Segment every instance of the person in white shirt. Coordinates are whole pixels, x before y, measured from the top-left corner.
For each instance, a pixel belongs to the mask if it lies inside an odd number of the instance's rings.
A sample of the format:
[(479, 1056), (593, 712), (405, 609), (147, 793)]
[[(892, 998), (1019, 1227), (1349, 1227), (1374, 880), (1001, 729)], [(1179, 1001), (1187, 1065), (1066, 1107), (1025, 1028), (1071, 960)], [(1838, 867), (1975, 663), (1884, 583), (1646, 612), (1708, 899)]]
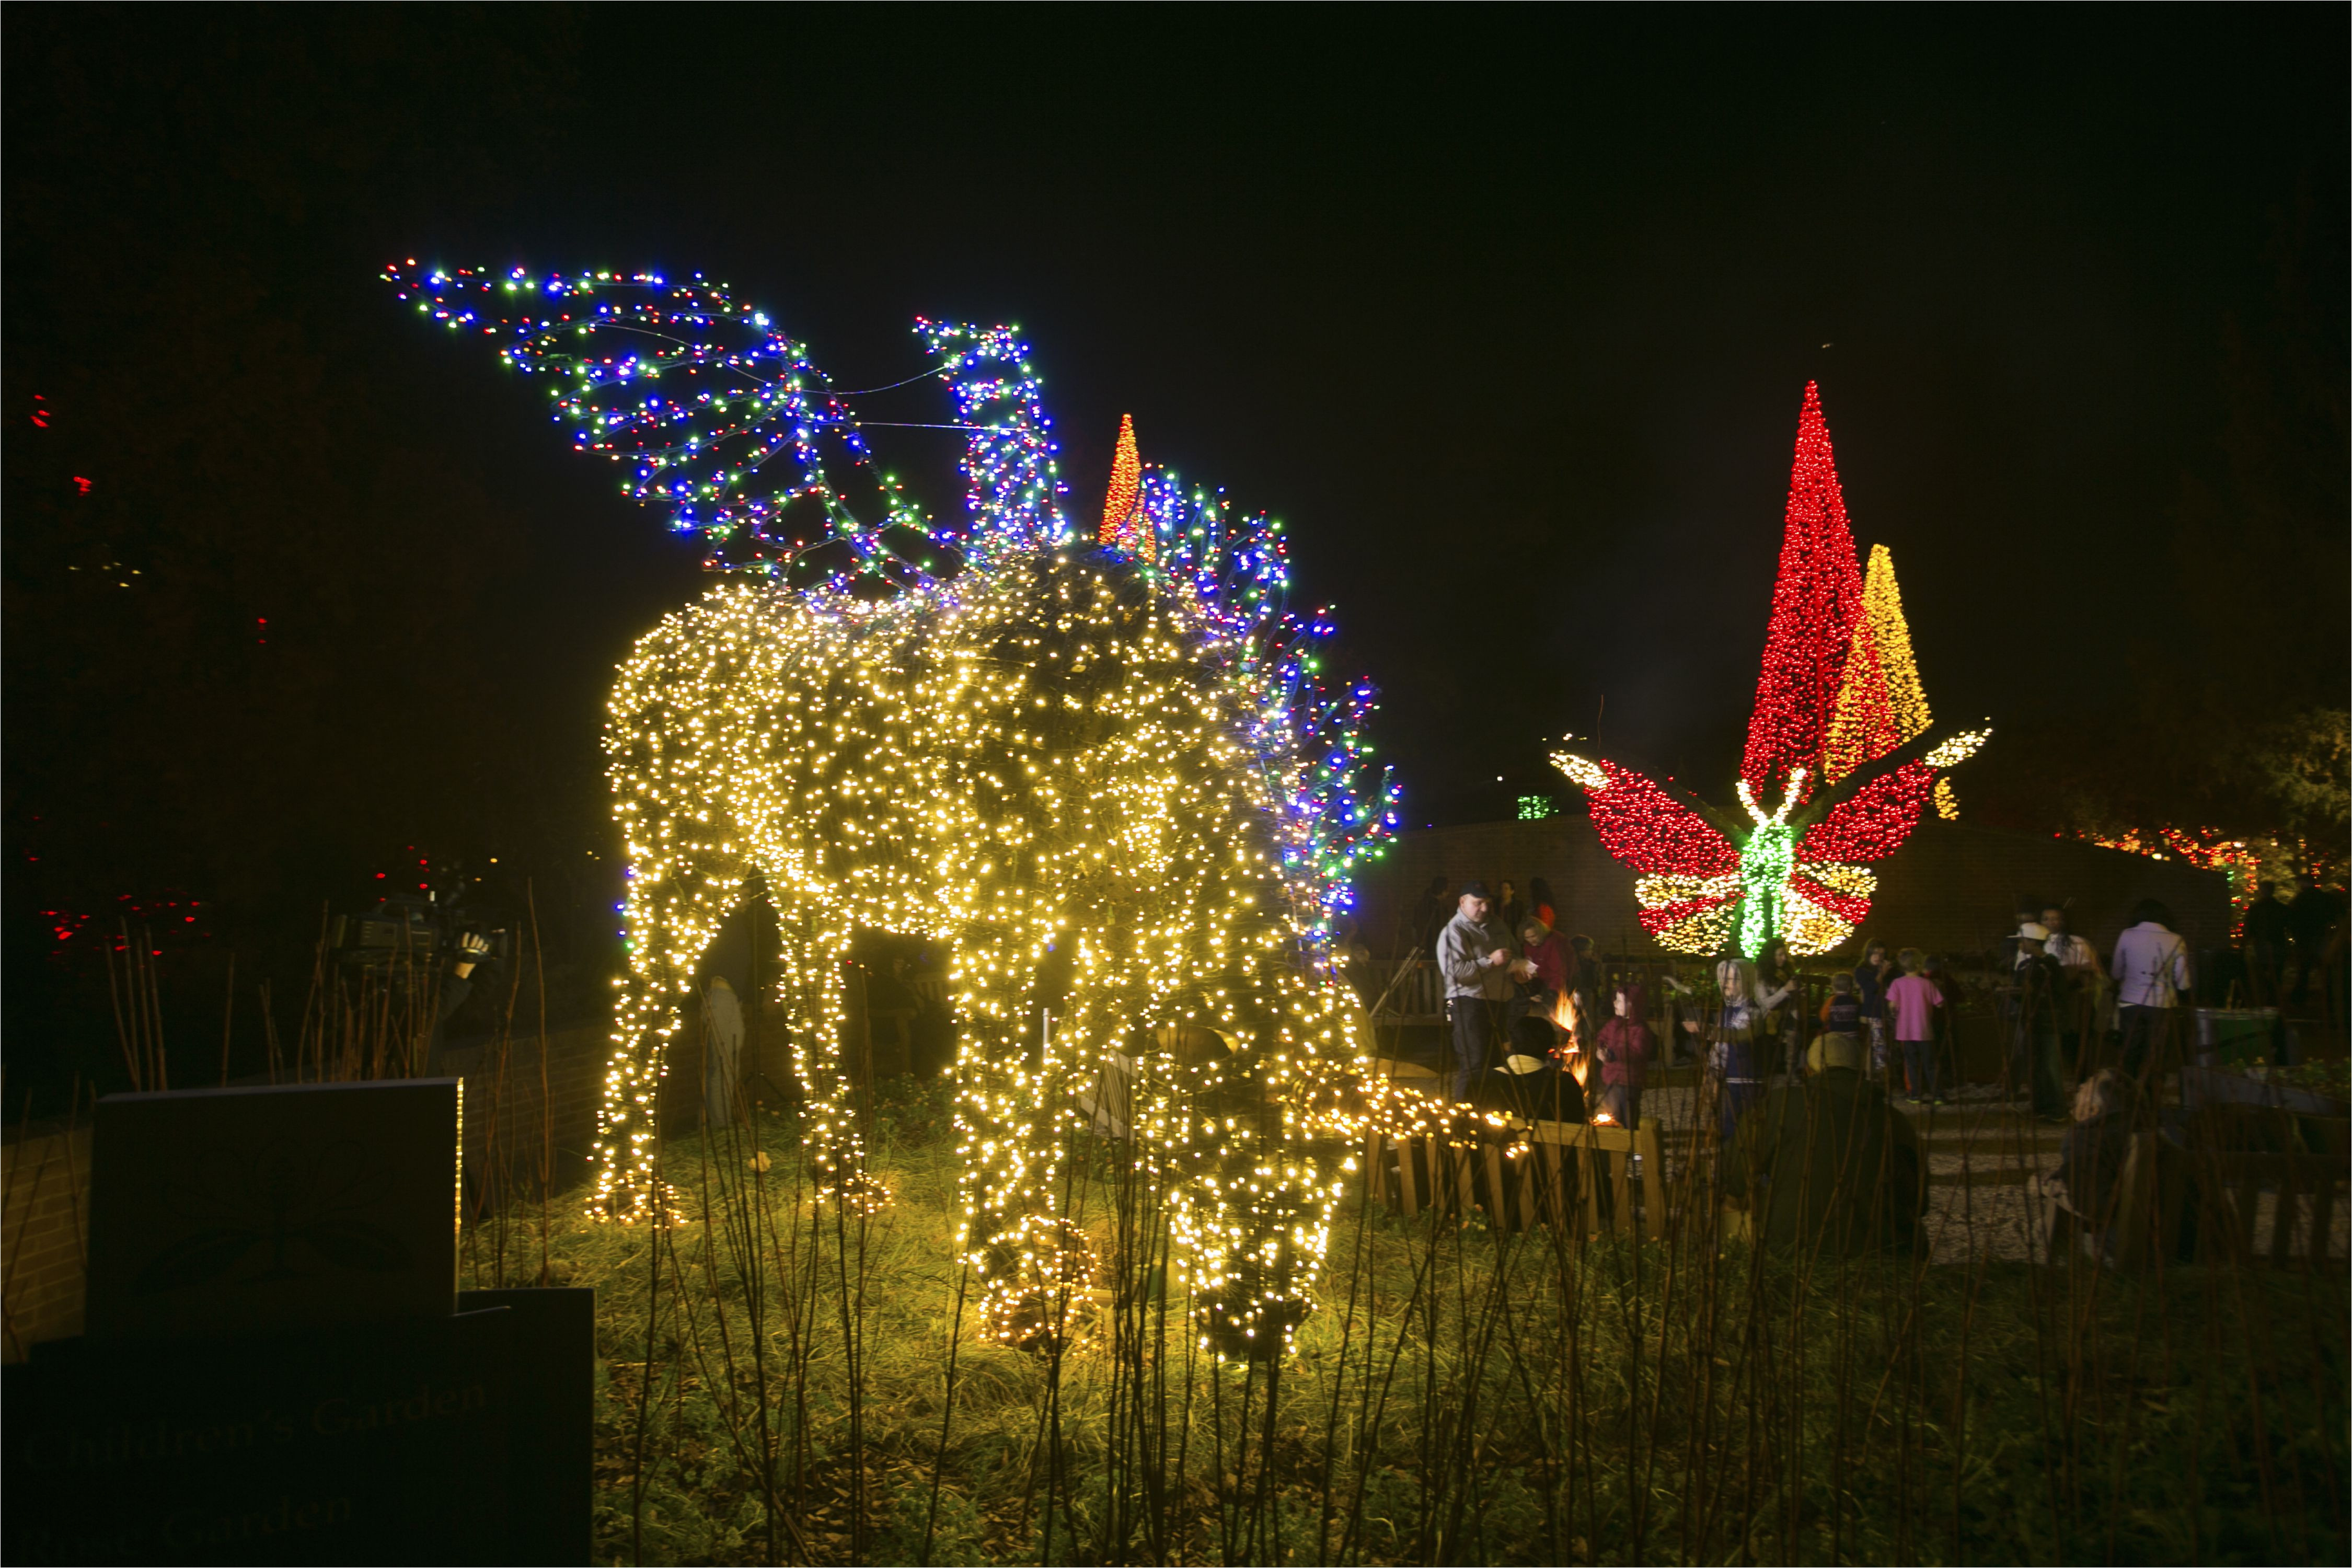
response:
[(2088, 941), (2066, 931), (2066, 910), (2054, 905), (2041, 911), (2040, 923), (2050, 932), (2044, 950), (2074, 977), (2081, 971), (2100, 972), (2096, 951)]
[(2173, 916), (2160, 901), (2144, 899), (2133, 910), (2134, 924), (2117, 938), (2112, 965), (2118, 1000), (2118, 1023), (2125, 1038), (2124, 1066), (2127, 1075), (2137, 1079), (2166, 1023), (2167, 1015), (2180, 1006), (2180, 994), (2190, 988), (2191, 975), (2185, 941), (2171, 929)]

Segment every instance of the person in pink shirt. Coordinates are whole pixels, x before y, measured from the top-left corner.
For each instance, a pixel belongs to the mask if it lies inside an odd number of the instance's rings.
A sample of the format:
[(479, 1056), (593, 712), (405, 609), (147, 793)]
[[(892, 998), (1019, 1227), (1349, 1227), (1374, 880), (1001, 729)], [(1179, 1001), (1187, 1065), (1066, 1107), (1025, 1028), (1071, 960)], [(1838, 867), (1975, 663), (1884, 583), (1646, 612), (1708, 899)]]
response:
[(1904, 1058), (1911, 1097), (1945, 1103), (1937, 1084), (1935, 1032), (1935, 1010), (1945, 1001), (1942, 994), (1924, 973), (1927, 961), (1918, 949), (1906, 947), (1900, 952), (1899, 960), (1904, 973), (1886, 987), (1886, 1008), (1893, 1016), (1895, 1037)]

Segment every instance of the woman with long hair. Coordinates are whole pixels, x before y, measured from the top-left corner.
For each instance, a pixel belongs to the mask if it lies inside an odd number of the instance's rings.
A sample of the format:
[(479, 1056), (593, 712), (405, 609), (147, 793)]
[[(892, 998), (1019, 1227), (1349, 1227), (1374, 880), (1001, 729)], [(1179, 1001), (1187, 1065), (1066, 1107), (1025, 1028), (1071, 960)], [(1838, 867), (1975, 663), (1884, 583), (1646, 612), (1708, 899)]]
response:
[(1507, 931), (1517, 931), (1526, 921), (1528, 910), (1512, 881), (1505, 879), (1499, 883), (1495, 912)]
[(1739, 1117), (1762, 1096), (1765, 1077), (1759, 1065), (1757, 1047), (1764, 1016), (1788, 1000), (1790, 987), (1764, 990), (1755, 964), (1744, 959), (1727, 958), (1716, 964), (1716, 981), (1720, 995), (1706, 1019), (1685, 1019), (1685, 1029), (1702, 1037), (1708, 1046), (1706, 1073), (1717, 1100), (1722, 1139), (1727, 1146), (1736, 1132)]

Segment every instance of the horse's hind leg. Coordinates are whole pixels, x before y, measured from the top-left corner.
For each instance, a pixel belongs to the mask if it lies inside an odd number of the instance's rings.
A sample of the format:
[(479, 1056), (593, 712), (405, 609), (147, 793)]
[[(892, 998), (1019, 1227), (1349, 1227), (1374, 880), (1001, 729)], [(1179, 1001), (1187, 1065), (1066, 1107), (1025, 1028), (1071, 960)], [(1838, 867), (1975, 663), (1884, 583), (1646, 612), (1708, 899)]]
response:
[[(1357, 1054), (1352, 1029), (1330, 994), (1282, 977), (1261, 984), (1231, 1038), (1236, 1048), (1222, 1059), (1199, 1054), (1169, 1063), (1182, 1113), (1160, 1119), (1176, 1131), (1171, 1155), (1183, 1175), (1173, 1192), (1173, 1234), (1192, 1289), (1193, 1320), (1207, 1343), (1221, 1356), (1259, 1361), (1286, 1352), (1293, 1331), (1310, 1313), (1312, 1280), (1325, 1252), (1347, 1149), (1331, 1135), (1344, 1123), (1336, 1112), (1334, 1064)], [(1290, 1037), (1269, 1047), (1267, 1038), (1280, 1032)]]

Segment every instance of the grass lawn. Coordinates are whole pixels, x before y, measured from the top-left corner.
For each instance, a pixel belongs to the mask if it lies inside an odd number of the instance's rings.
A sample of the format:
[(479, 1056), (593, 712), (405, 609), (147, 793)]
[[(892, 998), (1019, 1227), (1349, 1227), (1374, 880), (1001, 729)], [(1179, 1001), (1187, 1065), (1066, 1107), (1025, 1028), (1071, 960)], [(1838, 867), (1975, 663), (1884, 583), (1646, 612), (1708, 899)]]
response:
[[(578, 1202), (555, 1213), (546, 1243), (553, 1279), (599, 1291), (597, 1552), (612, 1563), (1599, 1562), (2340, 1563), (2347, 1560), (2347, 1288), (2341, 1270), (2195, 1268), (2141, 1277), (1997, 1262), (1927, 1267), (1906, 1258), (1797, 1268), (1735, 1244), (1508, 1235), (1350, 1201), (1337, 1221), (1318, 1307), (1282, 1365), (1218, 1364), (1197, 1346), (1164, 1257), (1113, 1235), (1114, 1148), (1086, 1147), (1071, 1162), (1070, 1209), (1106, 1258), (1084, 1332), (1058, 1354), (987, 1343), (958, 1287), (954, 1157), (942, 1089), (904, 1081), (887, 1087), (873, 1118), (875, 1164), (897, 1200), (868, 1220), (810, 1205), (795, 1123), (765, 1113), (756, 1129), (669, 1142), (663, 1158), (684, 1218), (664, 1228), (595, 1223)], [(507, 1226), (507, 1276), (538, 1274), (536, 1218)], [(496, 1269), (483, 1230), (472, 1263), (484, 1283)]]

